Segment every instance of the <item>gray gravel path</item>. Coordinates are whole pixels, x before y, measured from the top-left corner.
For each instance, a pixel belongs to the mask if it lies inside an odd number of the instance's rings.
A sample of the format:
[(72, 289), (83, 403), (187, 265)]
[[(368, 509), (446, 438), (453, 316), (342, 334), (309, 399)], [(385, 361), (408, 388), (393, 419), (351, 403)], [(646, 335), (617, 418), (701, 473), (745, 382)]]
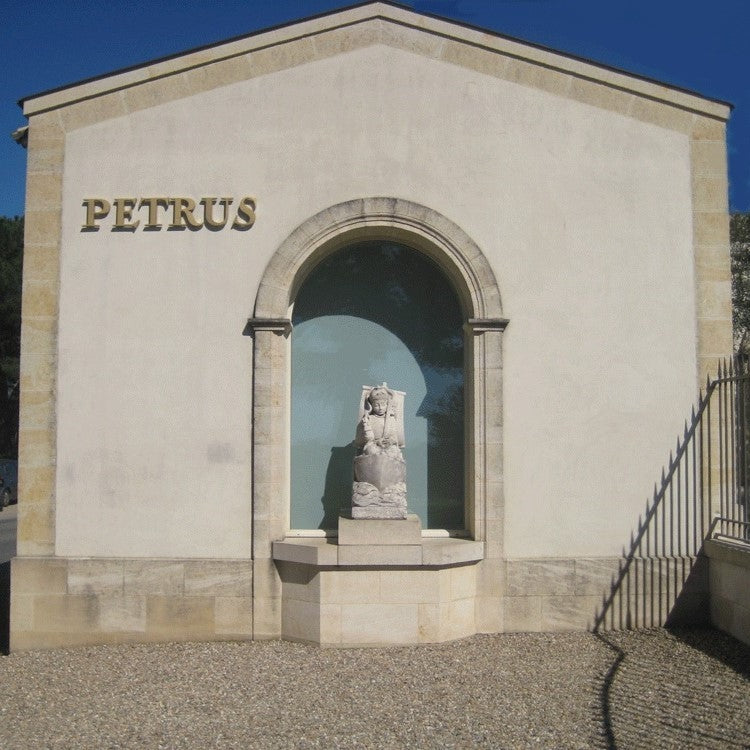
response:
[(101, 647), (14, 654), (0, 658), (0, 747), (10, 750), (86, 748), (498, 748), (750, 748), (750, 649), (716, 631), (650, 631), (597, 636), (590, 634), (511, 634), (475, 637), (444, 645), (382, 649), (326, 650), (290, 642), (202, 643)]

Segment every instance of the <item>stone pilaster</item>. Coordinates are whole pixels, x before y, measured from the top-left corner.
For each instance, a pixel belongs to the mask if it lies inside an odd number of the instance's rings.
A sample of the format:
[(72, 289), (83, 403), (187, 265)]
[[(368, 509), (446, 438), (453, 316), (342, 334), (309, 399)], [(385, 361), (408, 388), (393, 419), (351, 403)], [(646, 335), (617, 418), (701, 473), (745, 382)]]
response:
[(502, 600), (505, 582), (504, 549), (503, 440), (502, 381), (502, 339), (508, 320), (502, 318), (468, 320), (466, 327), (468, 364), (467, 389), (471, 402), (466, 409), (472, 417), (467, 445), (467, 479), (466, 496), (472, 500), (467, 503), (467, 526), (475, 539), (484, 542), (484, 559), (480, 562), (477, 574), (476, 613), (477, 631), (482, 632), (500, 632), (503, 628), (503, 613)]
[(253, 336), (253, 505), (252, 555), (254, 560), (253, 598), (253, 623), (254, 639), (281, 637), (281, 580), (272, 558), (272, 543), (283, 538), (289, 527), (289, 442), (287, 433), (289, 421), (289, 337), (292, 322), (283, 318), (251, 318), (245, 331)]

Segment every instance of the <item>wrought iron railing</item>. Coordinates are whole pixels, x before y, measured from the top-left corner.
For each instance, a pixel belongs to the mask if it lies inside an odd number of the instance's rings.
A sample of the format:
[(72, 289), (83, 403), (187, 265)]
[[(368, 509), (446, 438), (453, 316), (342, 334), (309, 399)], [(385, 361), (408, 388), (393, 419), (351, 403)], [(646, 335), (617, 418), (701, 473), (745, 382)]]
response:
[[(748, 538), (750, 515), (750, 369), (747, 358), (720, 363), (717, 378), (707, 380), (705, 392), (700, 391), (698, 404), (677, 443), (630, 540), (630, 548), (624, 551), (609, 591), (595, 617), (593, 630), (662, 626), (678, 619), (690, 619), (690, 610), (707, 612), (707, 563), (700, 555), (704, 539), (717, 528), (740, 539)], [(713, 526), (715, 517), (719, 519), (719, 527)]]

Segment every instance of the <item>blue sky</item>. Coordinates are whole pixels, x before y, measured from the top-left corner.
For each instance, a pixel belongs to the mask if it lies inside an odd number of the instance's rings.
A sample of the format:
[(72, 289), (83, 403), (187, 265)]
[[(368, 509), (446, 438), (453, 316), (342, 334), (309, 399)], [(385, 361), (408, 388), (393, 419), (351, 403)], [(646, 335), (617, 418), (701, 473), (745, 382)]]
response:
[[(736, 105), (729, 126), (730, 209), (750, 212), (750, 68), (746, 46), (750, 24), (750, 0), (416, 0), (403, 4), (420, 11), (475, 25), (682, 87)], [(0, 215), (23, 214), (25, 159), (27, 153), (13, 142), (9, 133), (26, 122), (16, 102), (22, 97), (174, 53), (352, 4), (333, 0), (149, 0), (110, 1), (76, 0), (0, 0), (0, 179)]]

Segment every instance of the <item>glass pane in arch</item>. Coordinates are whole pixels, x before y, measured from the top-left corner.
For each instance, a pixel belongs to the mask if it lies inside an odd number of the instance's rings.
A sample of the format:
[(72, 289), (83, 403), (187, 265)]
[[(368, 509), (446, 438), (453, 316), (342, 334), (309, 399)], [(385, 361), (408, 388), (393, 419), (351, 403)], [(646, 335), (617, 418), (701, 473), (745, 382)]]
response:
[(386, 382), (393, 388), (406, 392), (404, 424), (408, 509), (420, 516), (424, 528), (462, 529), (464, 525), (464, 391), (463, 317), (457, 295), (439, 268), (423, 254), (402, 245), (388, 242), (362, 242), (341, 249), (316, 266), (301, 287), (294, 304), (292, 345), (291, 486), (291, 526), (295, 529), (337, 529), (339, 510), (351, 504), (353, 444), (362, 386)]

